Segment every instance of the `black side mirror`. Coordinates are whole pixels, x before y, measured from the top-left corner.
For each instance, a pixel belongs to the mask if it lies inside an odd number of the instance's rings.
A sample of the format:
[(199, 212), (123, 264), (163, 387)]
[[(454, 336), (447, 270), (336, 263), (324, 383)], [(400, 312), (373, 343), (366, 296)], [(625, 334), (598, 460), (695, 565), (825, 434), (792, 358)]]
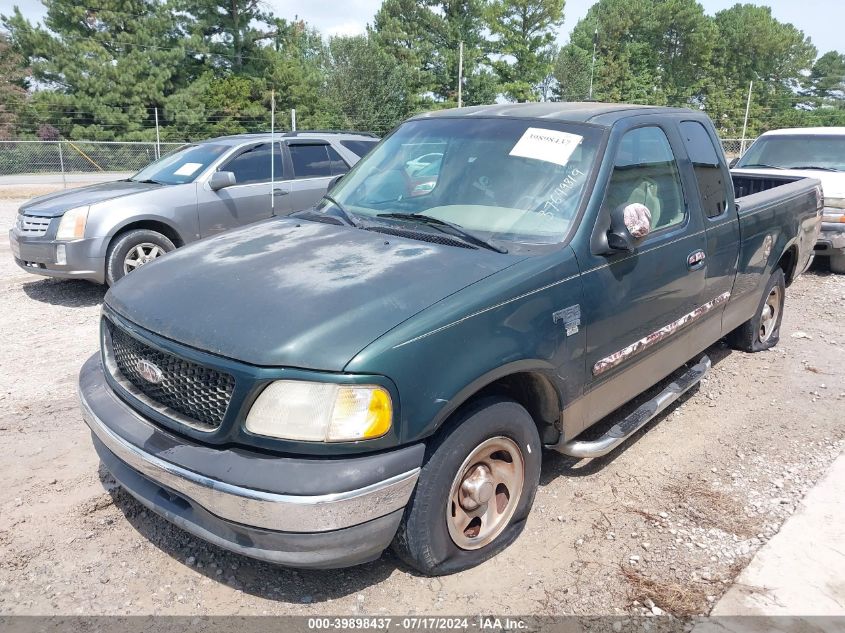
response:
[(327, 188), (327, 192), (330, 192), (342, 178), (343, 178), (344, 174), (340, 174), (332, 178), (332, 179), (329, 183)]
[(234, 173), (230, 171), (220, 171), (213, 173), (209, 181), (209, 186), (212, 191), (217, 191), (226, 187), (232, 186), (236, 184), (236, 179)]
[(729, 168), (733, 168), (738, 162), (739, 161), (739, 157), (734, 157), (734, 158), (730, 160), (728, 164)]
[(635, 203), (626, 205), (620, 205), (611, 211), (611, 221), (610, 228), (607, 233), (607, 245), (614, 251), (633, 253), (635, 249), (650, 232), (651, 224), (651, 212), (645, 205)]

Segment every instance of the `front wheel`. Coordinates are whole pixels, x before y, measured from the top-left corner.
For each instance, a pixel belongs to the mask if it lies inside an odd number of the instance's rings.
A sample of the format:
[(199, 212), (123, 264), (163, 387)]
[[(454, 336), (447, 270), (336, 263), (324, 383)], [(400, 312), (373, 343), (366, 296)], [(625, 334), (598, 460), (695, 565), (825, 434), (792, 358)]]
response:
[(845, 251), (839, 251), (834, 254), (831, 254), (829, 257), (830, 271), (836, 274), (845, 274)]
[(117, 236), (109, 248), (106, 263), (106, 283), (111, 286), (124, 276), (146, 264), (175, 249), (173, 242), (163, 234), (147, 229), (136, 229)]
[(478, 565), (501, 551), (516, 539), (521, 532), (532, 505), (539, 479), (541, 460), (541, 443), (535, 423), (526, 410), (516, 402), (501, 398), (484, 398), (469, 406), (446, 432), (442, 432), (430, 447), (414, 493), (407, 507), (393, 545), (400, 558), (423, 573), (437, 575), (453, 573)]
[(748, 352), (756, 352), (768, 349), (776, 345), (779, 340), (785, 297), (785, 278), (782, 269), (778, 268), (772, 274), (767, 283), (760, 303), (754, 316), (728, 335), (727, 339), (730, 345), (736, 349)]

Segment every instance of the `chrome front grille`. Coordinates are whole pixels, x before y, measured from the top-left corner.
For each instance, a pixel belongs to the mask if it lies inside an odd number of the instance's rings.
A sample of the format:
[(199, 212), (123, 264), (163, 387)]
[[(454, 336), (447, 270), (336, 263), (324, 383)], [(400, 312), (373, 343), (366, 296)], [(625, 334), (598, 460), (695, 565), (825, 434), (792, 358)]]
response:
[(232, 375), (185, 359), (150, 346), (136, 338), (116, 325), (106, 318), (106, 357), (108, 368), (119, 385), (140, 401), (167, 417), (197, 429), (208, 432), (216, 430), (222, 423), (234, 390), (235, 380)]
[(44, 236), (49, 228), (52, 218), (33, 216), (22, 214), (17, 215), (16, 225), (20, 234), (29, 237), (40, 237)]

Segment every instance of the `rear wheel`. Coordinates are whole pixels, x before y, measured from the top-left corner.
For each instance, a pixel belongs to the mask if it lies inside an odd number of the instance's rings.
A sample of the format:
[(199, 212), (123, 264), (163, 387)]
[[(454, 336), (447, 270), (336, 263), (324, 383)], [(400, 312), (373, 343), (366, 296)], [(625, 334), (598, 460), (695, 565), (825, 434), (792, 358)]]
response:
[(736, 349), (748, 352), (756, 352), (771, 348), (778, 343), (785, 299), (785, 279), (782, 269), (778, 268), (771, 274), (756, 313), (753, 317), (728, 335), (727, 339), (730, 345)]
[(163, 255), (175, 249), (173, 242), (163, 234), (147, 229), (136, 229), (117, 236), (109, 248), (106, 263), (106, 282), (111, 286), (124, 276)]
[(514, 401), (500, 398), (485, 398), (469, 406), (449, 430), (440, 434), (430, 447), (413, 496), (407, 507), (394, 542), (394, 550), (406, 563), (429, 575), (449, 574), (478, 565), (501, 551), (516, 539), (523, 529), (538, 485), (541, 460), (541, 444), (534, 421), (525, 409)]

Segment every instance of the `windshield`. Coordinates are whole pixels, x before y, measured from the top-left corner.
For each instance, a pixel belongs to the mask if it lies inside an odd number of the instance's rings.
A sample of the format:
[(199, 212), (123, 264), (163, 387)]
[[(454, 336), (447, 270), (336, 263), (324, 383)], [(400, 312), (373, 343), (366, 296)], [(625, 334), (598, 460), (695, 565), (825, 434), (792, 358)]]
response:
[[(351, 214), (373, 220), (385, 214), (420, 214), (457, 225), (465, 230), (494, 239), (546, 244), (557, 243), (565, 238), (576, 216), (588, 176), (593, 167), (601, 130), (588, 125), (509, 119), (434, 118), (410, 121), (404, 124), (363, 159), (331, 192), (331, 198)], [(321, 209), (333, 203), (324, 200)]]
[(845, 171), (845, 136), (797, 135), (774, 136), (762, 137), (754, 143), (737, 163), (735, 167), (756, 166), (767, 166), (786, 169), (809, 169), (813, 168)]
[(152, 181), (161, 184), (181, 184), (191, 182), (201, 173), (217, 158), (230, 148), (224, 145), (203, 144), (185, 146), (147, 166), (129, 179), (133, 181)]

